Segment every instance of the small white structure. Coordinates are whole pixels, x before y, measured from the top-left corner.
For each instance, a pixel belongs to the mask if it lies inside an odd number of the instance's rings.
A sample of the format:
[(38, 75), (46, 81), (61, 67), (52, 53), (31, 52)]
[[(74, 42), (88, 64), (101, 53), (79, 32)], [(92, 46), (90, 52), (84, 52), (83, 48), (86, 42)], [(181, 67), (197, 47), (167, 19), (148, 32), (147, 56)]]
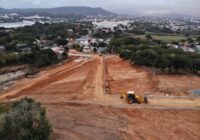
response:
[(179, 48), (179, 46), (174, 44), (167, 44), (168, 47), (171, 47), (177, 49)]
[(0, 52), (6, 51), (5, 50), (5, 46), (1, 45), (0, 46)]
[(107, 20), (100, 22), (95, 22), (97, 21), (93, 22), (93, 25), (100, 29), (103, 28), (109, 28), (113, 30), (115, 26), (116, 28), (119, 24), (120, 25), (128, 26), (129, 21), (108, 21)]
[(45, 17), (39, 16), (37, 13), (37, 15), (25, 17), (21, 17), (21, 18), (26, 20), (35, 19), (43, 19), (48, 18), (50, 17)]
[(187, 47), (183, 46), (185, 47), (181, 47), (182, 50), (186, 52), (195, 52), (195, 50), (191, 48)]
[(65, 52), (64, 48), (62, 47), (54, 47), (50, 49), (55, 52), (57, 54), (58, 60), (62, 60), (64, 58), (63, 55)]
[(16, 13), (12, 13), (10, 14), (9, 15), (9, 16), (14, 17), (16, 17), (20, 15)]
[(83, 36), (85, 37), (82, 37), (76, 40), (76, 43), (80, 45), (82, 47), (90, 45), (89, 44), (89, 40), (90, 40), (87, 36)]
[(86, 53), (90, 53), (91, 51), (90, 47), (86, 46), (83, 48), (83, 52)]
[(9, 18), (7, 14), (3, 15), (5, 16), (0, 16), (0, 18), (4, 19), (8, 19)]
[(197, 52), (200, 52), (200, 45), (197, 45), (196, 48)]

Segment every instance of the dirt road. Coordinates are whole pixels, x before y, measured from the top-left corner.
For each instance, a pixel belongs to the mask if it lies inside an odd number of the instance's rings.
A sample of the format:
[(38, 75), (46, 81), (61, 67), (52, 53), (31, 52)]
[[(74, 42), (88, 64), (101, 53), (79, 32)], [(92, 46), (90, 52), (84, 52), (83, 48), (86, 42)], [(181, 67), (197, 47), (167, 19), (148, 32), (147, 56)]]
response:
[[(0, 92), (0, 101), (10, 101), (27, 96), (35, 99), (43, 104), (47, 109), (48, 116), (53, 126), (52, 140), (60, 139), (61, 140), (68, 139), (72, 140), (77, 139), (95, 139), (99, 140), (122, 139), (153, 139), (173, 139), (198, 140), (200, 137), (199, 131), (200, 115), (200, 102), (199, 98), (166, 98), (160, 97), (159, 85), (162, 81), (158, 77), (152, 81), (150, 74), (146, 71), (137, 67), (132, 67), (115, 56), (109, 57), (104, 60), (103, 57), (96, 55), (86, 56), (76, 52), (71, 61), (42, 71), (36, 78), (29, 79), (27, 78), (19, 80), (15, 85), (8, 90)], [(144, 90), (155, 91), (157, 98), (149, 98), (149, 105), (129, 105), (124, 101), (119, 99), (119, 95), (113, 94), (114, 93), (122, 88), (127, 88), (128, 90), (135, 89), (140, 95)], [(111, 94), (107, 95), (105, 91), (105, 86), (109, 86)], [(199, 80), (196, 77), (196, 82)], [(105, 85), (107, 81), (109, 84)]]

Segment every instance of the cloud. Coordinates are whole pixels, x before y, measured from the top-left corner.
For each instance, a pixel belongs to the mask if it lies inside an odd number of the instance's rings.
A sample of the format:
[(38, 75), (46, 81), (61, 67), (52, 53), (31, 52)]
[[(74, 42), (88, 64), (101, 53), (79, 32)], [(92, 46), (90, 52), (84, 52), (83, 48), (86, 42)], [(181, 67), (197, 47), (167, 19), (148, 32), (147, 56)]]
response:
[(127, 14), (134, 14), (137, 10), (137, 12), (146, 14), (161, 13), (175, 13), (192, 15), (199, 16), (200, 10), (200, 0), (0, 0), (1, 6), (1, 7), (8, 8), (33, 8), (40, 7), (38, 8), (49, 7), (70, 6), (84, 6), (101, 7), (113, 12)]
[[(33, 5), (41, 5), (41, 0), (34, 0), (33, 3)], [(27, 1), (28, 0), (26, 0), (26, 1)]]

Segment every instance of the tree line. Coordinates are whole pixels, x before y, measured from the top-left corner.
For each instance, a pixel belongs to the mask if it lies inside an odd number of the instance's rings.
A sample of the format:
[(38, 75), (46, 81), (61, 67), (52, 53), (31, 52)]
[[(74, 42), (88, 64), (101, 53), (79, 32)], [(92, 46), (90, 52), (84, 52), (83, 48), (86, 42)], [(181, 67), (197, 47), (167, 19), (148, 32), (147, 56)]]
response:
[(187, 72), (199, 75), (200, 73), (200, 55), (196, 53), (184, 52), (184, 51), (180, 49), (176, 49), (164, 46), (158, 47), (147, 47), (144, 46), (140, 47), (133, 47), (130, 49), (125, 49), (120, 52), (120, 57), (124, 59), (129, 59), (132, 64), (135, 64), (143, 66), (152, 67), (159, 69), (162, 71), (170, 73), (176, 73)]
[[(35, 46), (34, 42), (38, 39), (43, 38), (52, 42), (51, 44), (57, 43), (57, 40), (60, 39), (66, 40), (66, 38), (76, 38), (81, 36), (82, 35), (87, 35), (88, 33), (88, 29), (92, 28), (92, 24), (89, 22), (83, 22), (79, 23), (73, 22), (69, 22), (67, 23), (56, 23), (50, 24), (46, 23), (46, 24), (37, 23), (31, 26), (22, 27), (20, 28), (10, 30), (12, 31), (7, 32), (5, 28), (0, 28), (0, 45), (4, 45), (6, 47), (6, 51), (18, 51), (19, 49), (17, 45), (18, 44), (26, 44), (26, 48), (27, 47), (31, 48)], [(69, 29), (72, 29), (73, 32), (69, 32)]]
[(29, 64), (35, 67), (42, 67), (50, 65), (55, 63), (58, 62), (58, 58), (55, 52), (54, 53), (51, 49), (47, 49), (47, 50), (34, 51), (30, 52), (20, 53), (15, 52), (3, 54), (4, 55), (0, 56), (0, 67), (1, 67), (14, 64)]

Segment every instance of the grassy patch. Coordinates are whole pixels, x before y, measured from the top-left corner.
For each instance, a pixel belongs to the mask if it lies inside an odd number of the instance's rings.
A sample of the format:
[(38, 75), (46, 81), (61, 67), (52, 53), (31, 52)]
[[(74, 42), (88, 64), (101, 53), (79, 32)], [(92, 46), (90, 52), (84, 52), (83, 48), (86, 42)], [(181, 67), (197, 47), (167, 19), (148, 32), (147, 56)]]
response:
[[(183, 36), (173, 35), (162, 35), (164, 36), (158, 35), (151, 35), (153, 39), (155, 39), (160, 40), (165, 42), (176, 41), (181, 41), (183, 39), (187, 39), (187, 38)], [(132, 37), (144, 39), (146, 38), (146, 35), (136, 35)]]

